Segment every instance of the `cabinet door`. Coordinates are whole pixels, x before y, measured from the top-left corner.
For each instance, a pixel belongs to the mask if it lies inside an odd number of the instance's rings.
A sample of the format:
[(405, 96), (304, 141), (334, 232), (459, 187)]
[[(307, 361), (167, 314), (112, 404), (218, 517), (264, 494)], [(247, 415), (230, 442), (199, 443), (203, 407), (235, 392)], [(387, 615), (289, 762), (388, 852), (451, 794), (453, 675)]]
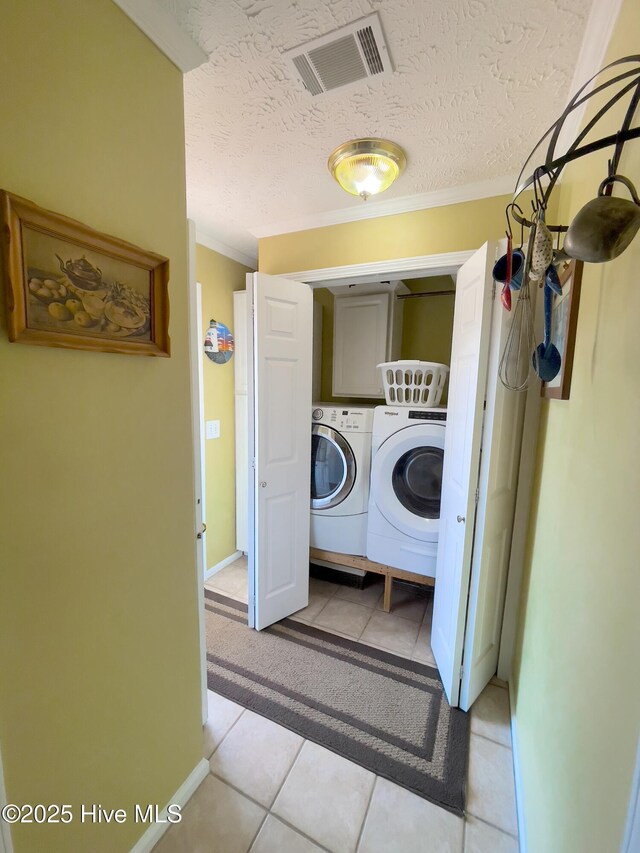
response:
[(234, 339), (235, 343), (234, 364), (235, 394), (247, 394), (247, 302), (246, 291), (235, 291), (233, 295), (234, 305)]
[(339, 397), (384, 397), (382, 382), (377, 365), (387, 360), (387, 347), (389, 308), (389, 293), (353, 297), (336, 297), (334, 309), (334, 340), (333, 395)]

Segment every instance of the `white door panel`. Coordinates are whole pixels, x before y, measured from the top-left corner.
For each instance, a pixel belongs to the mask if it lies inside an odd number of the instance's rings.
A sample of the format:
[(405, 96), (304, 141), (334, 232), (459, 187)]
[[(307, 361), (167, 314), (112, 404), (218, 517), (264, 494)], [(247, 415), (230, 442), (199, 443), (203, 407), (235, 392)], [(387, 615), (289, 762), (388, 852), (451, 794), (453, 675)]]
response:
[(250, 446), (256, 463), (250, 474), (250, 534), (249, 557), (250, 591), (253, 602), (255, 628), (261, 629), (308, 605), (310, 460), (311, 434), (309, 413), (311, 408), (313, 314), (312, 292), (306, 284), (255, 272), (250, 280), (250, 306), (253, 332), (249, 400)]
[(486, 389), (486, 409), (479, 483), (479, 492), (469, 594), (468, 616), (463, 656), (464, 670), (461, 687), (460, 706), (467, 711), (497, 670), (509, 562), (510, 557), (522, 435), (522, 425), (526, 395), (506, 390), (498, 378), (498, 363), (509, 331), (510, 315), (501, 308), (499, 288), (495, 290)]
[(432, 648), (450, 704), (457, 705), (459, 700), (461, 668), (474, 533), (475, 496), (478, 479), (492, 307), (492, 281), (491, 272), (495, 255), (495, 244), (485, 244), (459, 270), (457, 278), (448, 408), (445, 441), (441, 511), (432, 635)]

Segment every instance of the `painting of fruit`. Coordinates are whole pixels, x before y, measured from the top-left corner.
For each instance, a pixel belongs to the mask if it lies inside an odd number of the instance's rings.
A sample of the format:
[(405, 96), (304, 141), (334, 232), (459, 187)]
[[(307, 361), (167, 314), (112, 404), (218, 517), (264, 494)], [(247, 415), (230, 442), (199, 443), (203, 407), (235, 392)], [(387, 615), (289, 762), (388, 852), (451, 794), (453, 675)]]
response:
[(29, 327), (36, 329), (57, 329), (73, 334), (150, 340), (150, 298), (148, 277), (126, 268), (126, 265), (85, 249), (81, 255), (69, 245), (60, 240), (26, 228), (23, 236), (28, 262), (28, 297), (27, 314)]
[(9, 339), (14, 342), (145, 355), (169, 355), (168, 312), (169, 259), (96, 231), (81, 223), (38, 207), (34, 203), (0, 190), (0, 238), (2, 242)]

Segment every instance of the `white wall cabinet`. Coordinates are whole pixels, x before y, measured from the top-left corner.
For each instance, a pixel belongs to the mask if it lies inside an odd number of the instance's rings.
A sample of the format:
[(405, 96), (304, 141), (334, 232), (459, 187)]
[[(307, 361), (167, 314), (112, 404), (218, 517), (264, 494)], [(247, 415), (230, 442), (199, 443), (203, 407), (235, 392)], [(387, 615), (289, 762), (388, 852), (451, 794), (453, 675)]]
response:
[(377, 365), (382, 362), (399, 359), (402, 328), (402, 303), (397, 300), (394, 292), (377, 292), (358, 296), (343, 295), (335, 296), (334, 311), (334, 350), (332, 390), (335, 397), (372, 398), (384, 396), (382, 380)]

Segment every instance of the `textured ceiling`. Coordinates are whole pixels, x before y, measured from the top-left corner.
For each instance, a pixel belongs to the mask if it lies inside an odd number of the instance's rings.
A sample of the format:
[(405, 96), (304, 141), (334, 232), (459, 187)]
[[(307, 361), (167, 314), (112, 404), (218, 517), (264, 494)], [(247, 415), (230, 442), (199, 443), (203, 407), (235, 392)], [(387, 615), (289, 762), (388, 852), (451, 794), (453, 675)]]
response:
[[(564, 107), (591, 2), (582, 0), (157, 0), (209, 54), (209, 62), (185, 76), (188, 212), (200, 228), (227, 243), (251, 252), (255, 245), (249, 230), (305, 216), (364, 204), (343, 192), (328, 174), (325, 161), (334, 147), (350, 138), (373, 135), (391, 138), (405, 148), (409, 165), (398, 183), (379, 198), (386, 200), (516, 173), (533, 144)], [(282, 59), (281, 53), (366, 15), (378, 10), (395, 69), (394, 75), (314, 98), (306, 92)]]

